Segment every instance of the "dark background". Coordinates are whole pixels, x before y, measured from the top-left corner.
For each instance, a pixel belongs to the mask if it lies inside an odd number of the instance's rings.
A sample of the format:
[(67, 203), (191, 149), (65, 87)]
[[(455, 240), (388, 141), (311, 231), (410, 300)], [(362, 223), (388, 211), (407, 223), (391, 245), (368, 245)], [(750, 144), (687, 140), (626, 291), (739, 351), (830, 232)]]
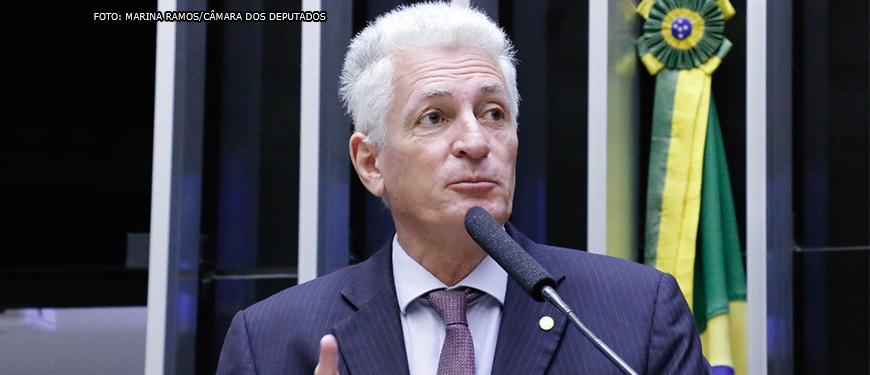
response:
[[(9, 70), (4, 79), (10, 96), (0, 138), (0, 196), (3, 202), (0, 214), (0, 307), (145, 305), (147, 270), (125, 268), (128, 233), (149, 233), (150, 214), (156, 27), (155, 22), (93, 22), (93, 13), (120, 10), (114, 1), (91, 1), (84, 3), (58, 2), (49, 6), (31, 6), (21, 3), (10, 4), (9, 32), (4, 40), (8, 47), (5, 58)], [(125, 4), (123, 11), (156, 11), (156, 1)]]
[(867, 1), (851, 0), (829, 2), (821, 0), (799, 0), (794, 3), (793, 134), (794, 229), (796, 250), (794, 259), (795, 315), (795, 374), (870, 374), (868, 334), (870, 317), (870, 233), (870, 158), (867, 153), (870, 142), (870, 89), (870, 66), (868, 56), (870, 13)]

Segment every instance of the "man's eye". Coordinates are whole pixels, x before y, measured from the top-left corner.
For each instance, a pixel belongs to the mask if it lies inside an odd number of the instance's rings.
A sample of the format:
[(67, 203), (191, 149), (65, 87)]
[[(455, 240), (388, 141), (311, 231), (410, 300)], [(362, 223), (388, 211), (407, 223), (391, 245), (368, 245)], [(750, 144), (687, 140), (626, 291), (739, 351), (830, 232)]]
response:
[(485, 119), (492, 121), (499, 121), (503, 119), (504, 117), (504, 112), (500, 109), (491, 109), (486, 112)]
[(435, 112), (431, 112), (426, 114), (421, 118), (420, 123), (426, 125), (432, 125), (440, 123), (442, 121), (442, 117), (439, 113)]

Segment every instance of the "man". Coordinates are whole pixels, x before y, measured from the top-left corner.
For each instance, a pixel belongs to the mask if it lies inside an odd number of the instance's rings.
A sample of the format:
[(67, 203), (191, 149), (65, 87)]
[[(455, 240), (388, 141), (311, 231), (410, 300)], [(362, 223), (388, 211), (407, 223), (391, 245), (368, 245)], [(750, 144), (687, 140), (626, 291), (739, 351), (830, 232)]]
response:
[(432, 3), (400, 8), (381, 17), (355, 37), (345, 59), (340, 91), (356, 126), (349, 143), (351, 160), (362, 183), (391, 210), (397, 232), (391, 243), (367, 261), (281, 292), (237, 314), (227, 335), (219, 365), (218, 374), (525, 374), (600, 374), (620, 372), (551, 306), (533, 301), (465, 232), (463, 221), (466, 211), (473, 206), (484, 207), (527, 252), (555, 275), (563, 298), (575, 307), (580, 318), (641, 374), (699, 374), (708, 372), (691, 313), (673, 277), (631, 262), (535, 244), (506, 222), (511, 215), (515, 181), (518, 102), (512, 45), (502, 31), (481, 13), (464, 8)]

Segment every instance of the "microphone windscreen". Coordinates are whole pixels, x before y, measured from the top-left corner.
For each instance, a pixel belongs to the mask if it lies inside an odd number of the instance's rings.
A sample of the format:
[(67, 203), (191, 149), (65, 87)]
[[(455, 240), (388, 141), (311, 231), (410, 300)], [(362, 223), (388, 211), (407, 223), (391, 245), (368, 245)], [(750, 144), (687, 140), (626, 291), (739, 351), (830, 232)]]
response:
[(517, 243), (505, 231), (486, 210), (476, 205), (468, 210), (465, 219), (465, 226), (468, 233), (508, 274), (512, 278), (534, 299), (538, 301), (544, 301), (541, 290), (544, 286), (556, 287), (556, 283), (552, 276)]

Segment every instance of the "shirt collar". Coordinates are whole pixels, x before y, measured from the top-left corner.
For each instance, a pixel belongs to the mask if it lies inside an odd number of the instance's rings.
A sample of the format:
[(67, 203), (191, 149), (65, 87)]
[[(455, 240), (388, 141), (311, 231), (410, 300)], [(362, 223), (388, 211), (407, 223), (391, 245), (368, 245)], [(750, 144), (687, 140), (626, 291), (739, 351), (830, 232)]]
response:
[[(397, 298), (401, 313), (404, 315), (409, 304), (432, 290), (441, 289), (448, 287), (407, 254), (399, 242), (396, 234), (392, 243), (392, 259), (394, 282), (396, 286)], [(506, 292), (507, 280), (507, 274), (488, 254), (476, 267), (471, 273), (453, 287), (449, 288), (470, 287), (480, 290), (491, 296), (503, 305)]]

